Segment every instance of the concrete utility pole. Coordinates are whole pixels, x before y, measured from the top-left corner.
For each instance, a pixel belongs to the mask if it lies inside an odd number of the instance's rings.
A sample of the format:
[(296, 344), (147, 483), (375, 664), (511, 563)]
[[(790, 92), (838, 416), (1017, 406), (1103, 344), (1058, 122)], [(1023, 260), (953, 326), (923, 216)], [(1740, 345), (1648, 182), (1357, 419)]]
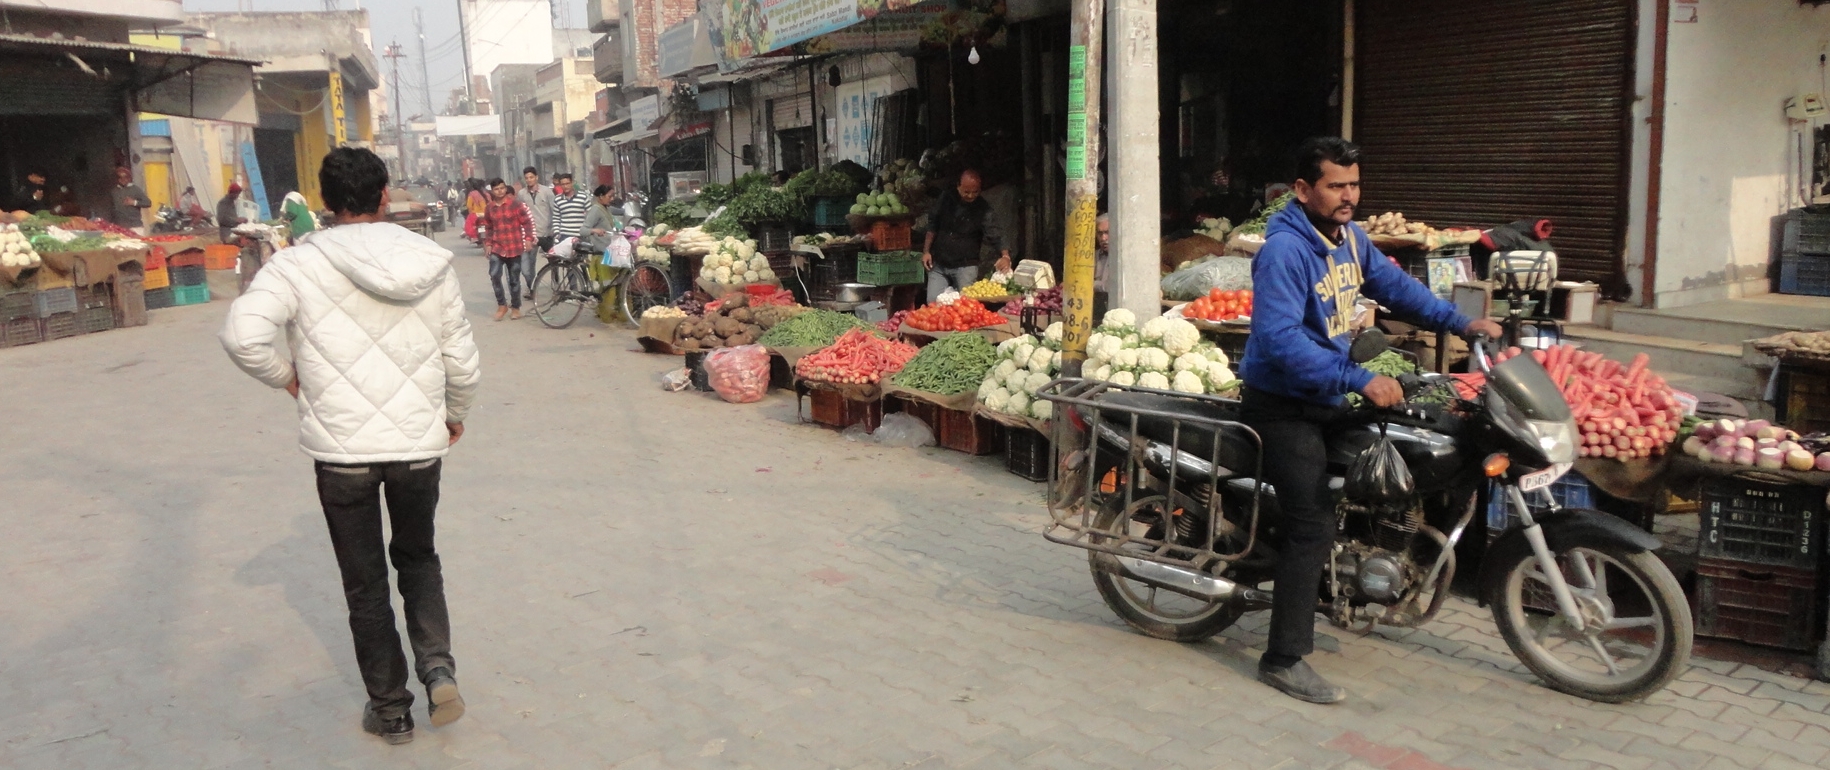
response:
[(1068, 110), (1065, 172), (1066, 200), (1063, 304), (1066, 315), (1063, 337), (1063, 376), (1079, 377), (1086, 354), (1086, 343), (1093, 327), (1092, 308), (1098, 191), (1098, 165), (1101, 119), (1101, 76), (1104, 0), (1072, 0), (1068, 60)]
[(384, 56), (391, 60), (393, 81), (395, 137), (397, 145), (399, 177), (397, 177), (404, 185), (410, 174), (409, 172), (403, 121), (401, 113), (401, 99), (399, 75), (399, 59), (405, 56), (397, 41), (387, 47)]
[(413, 19), (418, 40), (418, 56), (422, 73), (422, 96), (424, 115), (429, 117), (435, 115), (431, 97), (428, 65), (425, 44), (425, 36), (423, 27), (422, 8), (416, 5), (413, 10)]
[(1162, 314), (1160, 283), (1161, 229), (1157, 0), (1110, 0), (1110, 81), (1114, 89), (1111, 128), (1109, 203), (1111, 236), (1106, 282), (1111, 306), (1129, 309), (1141, 320)]
[(464, 88), (466, 107), (465, 114), (471, 114), (474, 110), (475, 105), (471, 67), (470, 39), (467, 30), (467, 23), (465, 19), (465, 0), (456, 0), (458, 8), (458, 18), (460, 26), (460, 42), (463, 53), (464, 75)]

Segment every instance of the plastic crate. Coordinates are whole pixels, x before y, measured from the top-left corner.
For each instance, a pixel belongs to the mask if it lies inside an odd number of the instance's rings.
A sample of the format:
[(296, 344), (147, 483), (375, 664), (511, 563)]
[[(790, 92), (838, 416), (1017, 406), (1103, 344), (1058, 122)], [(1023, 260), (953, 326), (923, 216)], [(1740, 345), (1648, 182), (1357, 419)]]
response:
[(207, 245), (203, 250), (203, 267), (210, 270), (232, 270), (236, 269), (241, 250), (238, 246), (231, 244)]
[(200, 265), (176, 266), (168, 268), (171, 286), (201, 286), (207, 284), (207, 271)]
[(148, 321), (143, 281), (131, 278), (120, 278), (113, 284), (114, 290), (112, 309), (115, 329), (146, 325)]
[(1786, 213), (1782, 228), (1782, 241), (1781, 250), (1786, 253), (1830, 254), (1830, 212), (1816, 212), (1799, 209)]
[(0, 295), (0, 321), (8, 321), (20, 318), (35, 318), (34, 301), (34, 291), (20, 289), (18, 290), (5, 290)]
[(81, 310), (102, 307), (108, 307), (112, 301), (112, 282), (98, 282), (85, 286), (75, 287), (77, 298), (77, 309)]
[(205, 253), (202, 249), (192, 248), (168, 257), (167, 264), (168, 268), (185, 267), (205, 267)]
[(1800, 484), (1774, 484), (1731, 478), (1705, 479), (1700, 502), (1698, 556), (1708, 559), (1721, 559), (1754, 564), (1813, 570), (1818, 568), (1824, 530), (1824, 492), (1822, 488)]
[(207, 285), (187, 285), (170, 287), (172, 294), (172, 306), (180, 306), (206, 303), (210, 301), (210, 292)]
[(873, 248), (879, 252), (907, 250), (911, 248), (912, 225), (910, 221), (892, 221), (880, 220), (872, 224), (870, 233)]
[(1009, 472), (1029, 480), (1039, 482), (1047, 481), (1052, 448), (1050, 440), (1040, 432), (1032, 429), (1012, 429), (1004, 430), (1005, 442), (1005, 467)]
[(149, 271), (157, 269), (164, 269), (167, 265), (167, 258), (165, 250), (161, 246), (153, 245), (151, 249), (144, 259), (143, 266), (144, 270)]
[(811, 225), (824, 231), (848, 227), (847, 215), (854, 199), (843, 197), (824, 197), (814, 197), (812, 206), (809, 208)]
[(21, 317), (0, 322), (0, 348), (8, 348), (37, 343), (43, 340), (42, 330), (37, 319), (29, 317)]
[(756, 230), (757, 250), (762, 252), (787, 251), (792, 248), (792, 232), (789, 228), (780, 226), (761, 226)]
[(75, 284), (73, 273), (61, 273), (45, 265), (34, 272), (27, 285), (35, 291), (45, 291), (55, 289), (74, 288)]
[(1830, 296), (1830, 254), (1788, 253), (1781, 255), (1780, 266), (1779, 293), (1786, 294), (1818, 296)]
[(938, 426), (937, 435), (938, 443), (943, 447), (971, 455), (986, 455), (996, 453), (1004, 447), (1000, 433), (1000, 424), (969, 411), (946, 409), (937, 409)]
[(1793, 569), (1725, 560), (1702, 558), (1697, 563), (1693, 607), (1697, 636), (1736, 639), (1753, 644), (1800, 651), (1814, 650), (1823, 630), (1820, 623), (1819, 580), (1816, 570)]
[(694, 390), (705, 392), (714, 391), (709, 382), (709, 377), (704, 367), (704, 361), (707, 355), (706, 351), (692, 351), (685, 354), (683, 363), (689, 372), (689, 383)]
[(918, 253), (906, 252), (867, 253), (858, 255), (857, 282), (875, 286), (890, 286), (923, 283), (926, 273)]
[(881, 424), (884, 411), (883, 400), (861, 401), (852, 400), (833, 390), (821, 389), (810, 389), (807, 394), (810, 405), (807, 411), (810, 422), (828, 427), (842, 429), (861, 422), (868, 431), (874, 432)]
[(76, 325), (78, 334), (87, 334), (111, 330), (115, 327), (113, 311), (109, 305), (78, 310), (76, 314)]
[(169, 287), (171, 283), (170, 273), (167, 267), (147, 268), (143, 278), (143, 287), (149, 290)]
[(174, 306), (174, 293), (172, 287), (163, 287), (145, 290), (144, 301), (146, 310), (164, 309)]
[(79, 334), (75, 312), (64, 312), (54, 314), (40, 320), (39, 325), (42, 336), (45, 341), (55, 340), (74, 336)]
[[(1576, 471), (1570, 471), (1552, 483), (1548, 490), (1558, 508), (1595, 508), (1594, 487)], [(1487, 522), (1489, 541), (1520, 523), (1497, 483), (1490, 482), (1488, 491)], [(1534, 516), (1547, 512), (1551, 508), (1544, 500), (1542, 491), (1524, 492), (1524, 497)]]
[(60, 313), (75, 312), (79, 307), (75, 288), (58, 288), (38, 291), (33, 296), (33, 312), (35, 317), (42, 319)]
[(1790, 366), (1782, 366), (1783, 391), (1784, 395), (1779, 404), (1784, 411), (1779, 416), (1778, 422), (1802, 434), (1821, 432), (1830, 432), (1830, 375), (1802, 371)]

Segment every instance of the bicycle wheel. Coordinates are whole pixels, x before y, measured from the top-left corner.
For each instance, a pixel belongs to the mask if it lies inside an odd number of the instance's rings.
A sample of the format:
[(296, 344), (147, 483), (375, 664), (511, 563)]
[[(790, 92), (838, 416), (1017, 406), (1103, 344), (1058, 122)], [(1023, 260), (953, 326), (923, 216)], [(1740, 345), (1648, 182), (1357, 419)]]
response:
[(651, 262), (641, 262), (631, 269), (619, 288), (621, 307), (626, 318), (633, 324), (638, 324), (642, 313), (650, 308), (669, 304), (672, 296), (672, 286), (668, 273)]
[(572, 324), (581, 312), (584, 300), (581, 290), (584, 278), (576, 266), (550, 263), (541, 268), (535, 278), (533, 290), (533, 309), (536, 316), (545, 326), (556, 329), (565, 328)]

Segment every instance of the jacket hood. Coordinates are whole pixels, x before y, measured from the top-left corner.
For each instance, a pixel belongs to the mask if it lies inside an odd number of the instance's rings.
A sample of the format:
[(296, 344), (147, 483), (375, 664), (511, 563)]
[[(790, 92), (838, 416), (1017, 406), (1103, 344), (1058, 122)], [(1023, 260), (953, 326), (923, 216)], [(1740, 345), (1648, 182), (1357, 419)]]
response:
[[(1271, 216), (1266, 224), (1266, 240), (1279, 233), (1289, 233), (1294, 235), (1314, 253), (1318, 255), (1324, 255), (1330, 252), (1335, 246), (1326, 242), (1309, 219), (1300, 202), (1292, 199), (1289, 205)], [(1351, 233), (1356, 226), (1351, 223), (1345, 227)]]
[(363, 223), (337, 226), (307, 235), (303, 242), (317, 248), (334, 268), (367, 291), (392, 300), (414, 300), (428, 293), (441, 281), (453, 256), (451, 252), (428, 239), (392, 223)]

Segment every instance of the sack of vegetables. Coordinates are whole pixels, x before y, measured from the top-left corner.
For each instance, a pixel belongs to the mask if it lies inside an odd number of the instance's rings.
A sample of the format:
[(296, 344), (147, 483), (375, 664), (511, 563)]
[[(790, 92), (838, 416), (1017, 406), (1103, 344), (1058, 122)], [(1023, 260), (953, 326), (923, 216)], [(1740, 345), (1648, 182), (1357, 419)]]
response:
[(714, 350), (706, 357), (704, 364), (709, 384), (720, 397), (731, 403), (752, 403), (761, 400), (768, 390), (770, 362), (768, 351), (760, 345), (749, 344)]

